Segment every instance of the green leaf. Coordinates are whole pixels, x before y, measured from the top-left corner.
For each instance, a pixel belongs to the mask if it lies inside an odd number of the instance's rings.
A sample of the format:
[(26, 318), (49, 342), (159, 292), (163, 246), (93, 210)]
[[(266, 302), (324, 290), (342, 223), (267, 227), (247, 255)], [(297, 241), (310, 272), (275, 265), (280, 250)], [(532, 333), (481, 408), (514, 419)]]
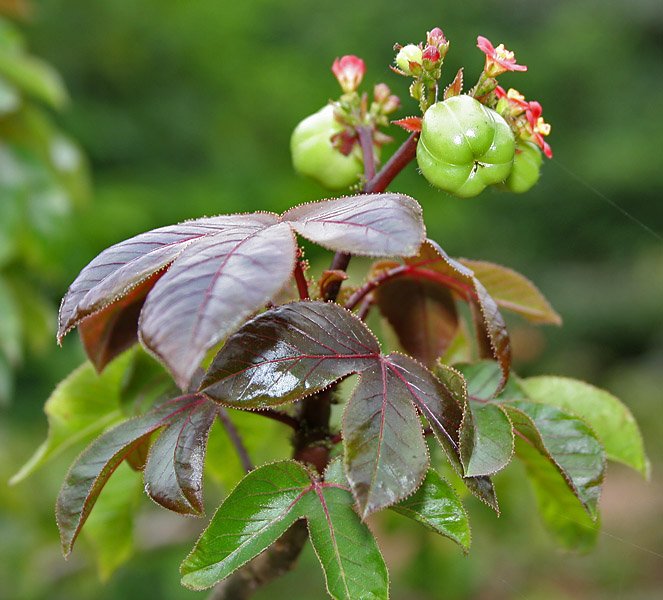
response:
[(273, 406), (300, 399), (323, 389), (341, 378), (371, 365), (379, 357), (380, 349), (377, 341), (368, 328), (356, 317), (336, 304), (320, 302), (296, 302), (271, 309), (248, 322), (236, 333), (230, 337), (214, 359), (200, 386), (201, 391), (217, 401), (236, 408), (249, 408)]
[(458, 329), (458, 316), (454, 299), (450, 290), (432, 282), (415, 278), (400, 277), (380, 285), (374, 292), (375, 299), (382, 315), (390, 324), (398, 337), (401, 347), (410, 355), (429, 367), (433, 366), (439, 357), (446, 352)]
[(460, 545), (465, 552), (470, 548), (471, 534), (468, 517), (463, 505), (452, 486), (443, 479), (436, 471), (429, 469), (423, 483), (413, 495), (390, 508), (420, 523), (428, 529), (448, 538)]
[(522, 386), (520, 381), (515, 375), (511, 374), (504, 387), (495, 398), (495, 392), (498, 387), (502, 374), (500, 368), (493, 360), (483, 360), (473, 363), (463, 363), (455, 364), (454, 368), (461, 372), (467, 383), (467, 393), (471, 400), (487, 402), (494, 399), (498, 401), (527, 400), (528, 396)]
[(465, 259), (459, 259), (459, 261), (473, 271), (474, 275), (482, 284), (500, 307), (514, 312), (535, 323), (544, 323), (561, 325), (562, 320), (538, 289), (530, 280), (513, 270), (503, 266), (489, 262)]
[(78, 458), (69, 470), (58, 497), (56, 505), (56, 516), (60, 533), (63, 550), (65, 557), (70, 553), (74, 542), (108, 479), (119, 465), (151, 434), (165, 425), (174, 417), (184, 411), (197, 405), (200, 400), (196, 395), (180, 397), (162, 404), (146, 415), (125, 421), (97, 438)]
[[(343, 434), (347, 475), (363, 518), (408, 496), (417, 489), (424, 477), (428, 466), (428, 454), (419, 417), (413, 403), (413, 393), (418, 394), (419, 390), (406, 380), (399, 369), (384, 359), (361, 372), (358, 383), (349, 400), (343, 415)], [(423, 367), (412, 361), (413, 367), (423, 371)]]
[(546, 529), (561, 546), (569, 550), (588, 551), (594, 546), (598, 537), (599, 526), (584, 509), (556, 466), (533, 446), (523, 439), (516, 438), (516, 455), (524, 464), (537, 501), (538, 508)]
[(594, 431), (603, 444), (608, 459), (620, 462), (633, 468), (648, 479), (650, 465), (645, 453), (643, 441), (637, 424), (631, 412), (619, 399), (607, 392), (581, 381), (560, 377), (543, 376), (525, 379), (520, 383), (532, 400), (553, 406), (582, 418)]
[(510, 461), (513, 454), (513, 432), (511, 422), (500, 405), (475, 402), (469, 402), (468, 405), (472, 418), (465, 418), (461, 427), (461, 456), (466, 476), (491, 475), (506, 467)]
[(183, 585), (195, 589), (203, 589), (213, 586), (274, 543), (299, 518), (307, 518), (311, 541), (324, 571), (328, 590), (333, 598), (352, 600), (367, 599), (381, 600), (388, 597), (388, 578), (387, 571), (374, 538), (353, 510), (353, 498), (349, 490), (341, 484), (333, 482), (322, 482), (299, 463), (284, 461), (263, 466), (248, 474), (223, 502), (181, 568)]
[(90, 363), (84, 363), (59, 383), (47, 401), (44, 408), (48, 419), (49, 429), (47, 438), (39, 447), (32, 456), (11, 480), (12, 484), (18, 483), (65, 450), (89, 439), (119, 420), (122, 416), (120, 408), (120, 387), (125, 371), (132, 360), (133, 352), (128, 352), (113, 362), (103, 374), (98, 375)]
[(0, 51), (0, 75), (16, 86), (23, 92), (35, 98), (48, 104), (54, 108), (61, 108), (68, 99), (64, 84), (56, 71), (46, 63), (38, 59), (20, 52), (14, 52)]
[(602, 445), (589, 427), (581, 420), (552, 406), (532, 402), (514, 401), (503, 405), (519, 435), (525, 439), (554, 465), (592, 518), (596, 519), (598, 515), (598, 501), (602, 484), (605, 474), (605, 458)]
[(133, 535), (134, 515), (141, 497), (142, 487), (140, 477), (126, 465), (120, 465), (101, 493), (95, 505), (95, 509), (88, 518), (84, 531), (84, 537), (92, 547), (101, 581), (107, 581), (114, 572), (132, 556), (134, 549), (134, 539)]

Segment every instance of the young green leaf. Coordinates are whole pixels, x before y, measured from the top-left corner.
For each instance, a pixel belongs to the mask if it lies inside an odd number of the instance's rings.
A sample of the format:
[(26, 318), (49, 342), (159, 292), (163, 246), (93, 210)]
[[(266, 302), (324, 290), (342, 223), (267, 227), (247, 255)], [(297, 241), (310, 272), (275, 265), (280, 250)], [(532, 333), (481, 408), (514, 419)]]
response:
[(467, 383), (468, 397), (472, 400), (487, 402), (493, 400), (500, 402), (515, 400), (528, 400), (529, 398), (522, 386), (521, 381), (512, 373), (506, 384), (496, 397), (494, 393), (502, 376), (499, 366), (493, 361), (485, 360), (474, 363), (463, 363), (455, 364), (454, 367), (462, 373)]
[(416, 257), (406, 259), (406, 263), (412, 268), (408, 275), (415, 277), (422, 277), (451, 288), (474, 307), (480, 329), (477, 333), (479, 337), (485, 336), (494, 357), (500, 365), (502, 376), (496, 392), (505, 385), (510, 371), (511, 357), (510, 341), (504, 320), (495, 301), (486, 290), (470, 269), (450, 257), (433, 240), (427, 240), (421, 247)]
[(463, 421), (460, 436), (461, 441), (460, 450), (466, 476), (492, 475), (507, 466), (513, 454), (514, 439), (511, 422), (501, 406), (494, 404), (489, 404), (470, 401), (467, 408), (471, 411), (471, 419), (466, 417)]
[(393, 328), (403, 349), (410, 355), (429, 367), (433, 366), (439, 357), (444, 354), (458, 330), (458, 316), (454, 299), (450, 290), (430, 281), (407, 277), (399, 277), (380, 285), (374, 292), (376, 303), (381, 313)]
[(301, 518), (307, 519), (312, 543), (324, 571), (328, 590), (332, 597), (345, 600), (381, 600), (388, 597), (388, 578), (387, 571), (374, 538), (353, 510), (353, 496), (343, 484), (332, 482), (321, 482), (302, 465), (291, 461), (267, 464), (249, 473), (223, 502), (181, 568), (183, 585), (195, 589), (204, 589), (216, 584), (271, 545), (294, 523)]
[(475, 276), (483, 285), (487, 291), (501, 308), (514, 312), (534, 323), (543, 323), (561, 325), (561, 319), (538, 289), (530, 280), (513, 270), (503, 266), (489, 262), (464, 259), (459, 259), (460, 263), (471, 269)]
[(443, 479), (436, 471), (429, 469), (423, 482), (417, 491), (411, 496), (392, 506), (391, 509), (418, 522), (428, 529), (448, 538), (460, 545), (466, 553), (469, 548), (471, 539), (471, 533), (468, 517), (463, 505), (452, 486)]
[(411, 381), (406, 380), (398, 369), (389, 362), (389, 357), (360, 372), (358, 384), (349, 400), (343, 416), (343, 434), (347, 475), (363, 518), (376, 511), (400, 501), (415, 491), (425, 476), (429, 461), (427, 449), (418, 415), (413, 403), (413, 396), (418, 396), (419, 391)]
[(97, 438), (79, 457), (69, 470), (59, 494), (56, 506), (56, 516), (60, 533), (63, 551), (66, 556), (70, 553), (74, 542), (105, 484), (120, 463), (153, 432), (167, 424), (169, 420), (199, 400), (199, 396), (184, 396), (171, 401), (165, 402), (146, 415), (125, 421)]
[(602, 446), (590, 428), (581, 420), (552, 406), (524, 401), (514, 401), (503, 404), (518, 435), (534, 447), (556, 467), (570, 488), (594, 520), (598, 515), (598, 501), (602, 484), (605, 474), (605, 458)]
[(560, 545), (566, 549), (578, 551), (589, 551), (595, 544), (598, 536), (599, 524), (593, 520), (584, 508), (556, 466), (543, 454), (527, 441), (517, 437), (515, 445), (517, 458), (525, 465), (529, 479), (534, 491), (540, 515), (547, 530)]
[(644, 477), (648, 477), (650, 465), (645, 453), (643, 441), (637, 424), (629, 409), (614, 396), (607, 392), (584, 382), (562, 377), (542, 376), (522, 380), (521, 385), (533, 401), (554, 406), (582, 418), (592, 428), (603, 444), (608, 459), (620, 462), (640, 472)]
[(120, 389), (124, 374), (133, 357), (133, 350), (115, 360), (104, 373), (98, 375), (87, 361), (60, 382), (46, 402), (44, 409), (48, 418), (49, 428), (48, 436), (22, 468), (12, 477), (11, 484), (18, 483), (65, 450), (88, 439), (102, 431), (120, 419), (122, 415), (120, 407)]
[(409, 196), (391, 193), (381, 194), (365, 194), (304, 204), (294, 207), (283, 214), (283, 220), (289, 223), (298, 234), (330, 250), (370, 256), (413, 256), (425, 238), (425, 228), (422, 218), (422, 210), (418, 203)]
[(323, 389), (339, 379), (369, 366), (379, 357), (380, 349), (377, 340), (364, 324), (349, 312), (334, 304), (318, 302), (299, 302), (280, 306), (265, 312), (247, 323), (229, 339), (214, 359), (199, 389), (216, 401), (238, 408), (251, 408), (271, 406), (293, 401)]

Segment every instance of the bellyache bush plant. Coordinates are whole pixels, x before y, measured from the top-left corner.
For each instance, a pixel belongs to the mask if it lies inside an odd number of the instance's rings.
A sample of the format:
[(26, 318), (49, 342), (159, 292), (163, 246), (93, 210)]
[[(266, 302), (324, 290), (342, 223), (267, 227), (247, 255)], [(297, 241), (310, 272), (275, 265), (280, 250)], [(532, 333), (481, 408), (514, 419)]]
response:
[[(202, 486), (209, 431), (221, 419), (249, 471), (223, 501), (181, 567), (183, 585), (197, 590), (216, 586), (215, 598), (247, 598), (260, 586), (290, 569), (309, 538), (323, 570), (328, 592), (333, 598), (388, 598), (388, 570), (365, 518), (381, 510), (395, 511), (469, 550), (470, 528), (460, 497), (465, 490), (499, 512), (492, 477), (516, 458), (524, 463), (546, 526), (565, 548), (587, 548), (597, 528), (598, 502), (608, 458), (647, 474), (647, 463), (638, 429), (628, 409), (612, 396), (585, 383), (561, 377), (519, 378), (512, 372), (509, 337), (501, 311), (511, 311), (534, 323), (560, 324), (561, 319), (530, 280), (505, 267), (485, 261), (452, 258), (426, 235), (421, 206), (408, 195), (386, 190), (398, 174), (415, 160), (422, 175), (434, 186), (463, 199), (477, 196), (489, 185), (524, 193), (537, 182), (543, 155), (552, 156), (540, 105), (498, 85), (497, 78), (506, 71), (526, 71), (506, 48), (477, 39), (486, 61), (476, 84), (464, 92), (462, 68), (445, 88), (440, 83), (449, 43), (438, 27), (420, 44), (397, 45), (394, 71), (411, 80), (409, 90), (422, 114), (393, 121), (410, 135), (381, 167), (382, 147), (392, 140), (384, 131), (400, 101), (383, 82), (370, 94), (359, 91), (365, 71), (363, 60), (349, 55), (335, 61), (332, 68), (343, 94), (297, 125), (290, 142), (295, 170), (332, 189), (352, 188), (360, 193), (295, 206), (281, 215), (262, 212), (201, 218), (150, 231), (108, 248), (80, 272), (61, 303), (58, 340), (76, 326), (92, 365), (102, 374), (95, 378), (87, 366), (69, 376), (46, 405), (51, 427), (50, 437), (16, 478), (22, 478), (62, 449), (95, 431), (98, 435), (69, 468), (55, 508), (64, 554), (68, 555), (109, 478), (125, 462), (143, 474), (146, 493), (161, 507), (187, 515), (202, 515), (205, 509)], [(233, 420), (242, 411), (253, 411), (254, 421), (266, 417), (292, 427), (292, 455), (253, 469)], [(300, 237), (335, 253), (328, 270), (314, 274), (302, 256)], [(370, 311), (378, 311), (398, 339), (399, 350), (383, 349), (365, 322)], [(345, 271), (353, 255), (377, 258), (361, 285), (348, 286)], [(440, 448), (457, 479), (455, 488), (432, 465), (428, 446)], [(165, 367), (173, 380), (164, 382), (150, 357), (131, 348), (138, 342)], [(329, 424), (332, 404), (344, 404), (340, 431)], [(348, 395), (338, 384), (354, 375), (355, 387)], [(76, 385), (77, 400), (66, 395)]]

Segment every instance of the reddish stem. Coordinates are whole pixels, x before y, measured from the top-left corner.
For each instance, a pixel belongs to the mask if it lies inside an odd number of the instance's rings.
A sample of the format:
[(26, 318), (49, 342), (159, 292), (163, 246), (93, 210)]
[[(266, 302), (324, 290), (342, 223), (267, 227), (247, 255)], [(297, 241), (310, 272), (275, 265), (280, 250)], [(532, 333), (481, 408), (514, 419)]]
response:
[(308, 283), (305, 276), (303, 268), (301, 259), (298, 258), (295, 266), (294, 275), (300, 299), (303, 300), (309, 300), (310, 296), (308, 287)]
[(247, 450), (239, 433), (234, 424), (231, 420), (226, 409), (223, 407), (219, 407), (218, 416), (228, 435), (240, 459), (243, 468), (246, 473), (252, 471), (254, 467)]
[(257, 411), (253, 414), (255, 414), (277, 421), (290, 427), (296, 431), (300, 426), (300, 421), (296, 418), (290, 415), (271, 409), (266, 409), (264, 410)]

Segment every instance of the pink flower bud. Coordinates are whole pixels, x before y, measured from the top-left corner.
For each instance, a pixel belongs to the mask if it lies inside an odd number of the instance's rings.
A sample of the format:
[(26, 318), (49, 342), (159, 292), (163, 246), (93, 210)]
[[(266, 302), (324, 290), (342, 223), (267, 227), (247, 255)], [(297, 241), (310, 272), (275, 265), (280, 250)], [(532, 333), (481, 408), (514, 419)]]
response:
[(375, 102), (382, 104), (391, 95), (391, 91), (388, 85), (384, 83), (380, 83), (374, 86), (374, 98)]
[(447, 44), (446, 38), (443, 32), (439, 27), (436, 27), (427, 33), (427, 44), (438, 48), (443, 45)]
[(346, 55), (341, 58), (337, 58), (332, 65), (332, 70), (345, 94), (356, 91), (360, 84), (365, 73), (365, 64), (363, 60), (353, 55)]

